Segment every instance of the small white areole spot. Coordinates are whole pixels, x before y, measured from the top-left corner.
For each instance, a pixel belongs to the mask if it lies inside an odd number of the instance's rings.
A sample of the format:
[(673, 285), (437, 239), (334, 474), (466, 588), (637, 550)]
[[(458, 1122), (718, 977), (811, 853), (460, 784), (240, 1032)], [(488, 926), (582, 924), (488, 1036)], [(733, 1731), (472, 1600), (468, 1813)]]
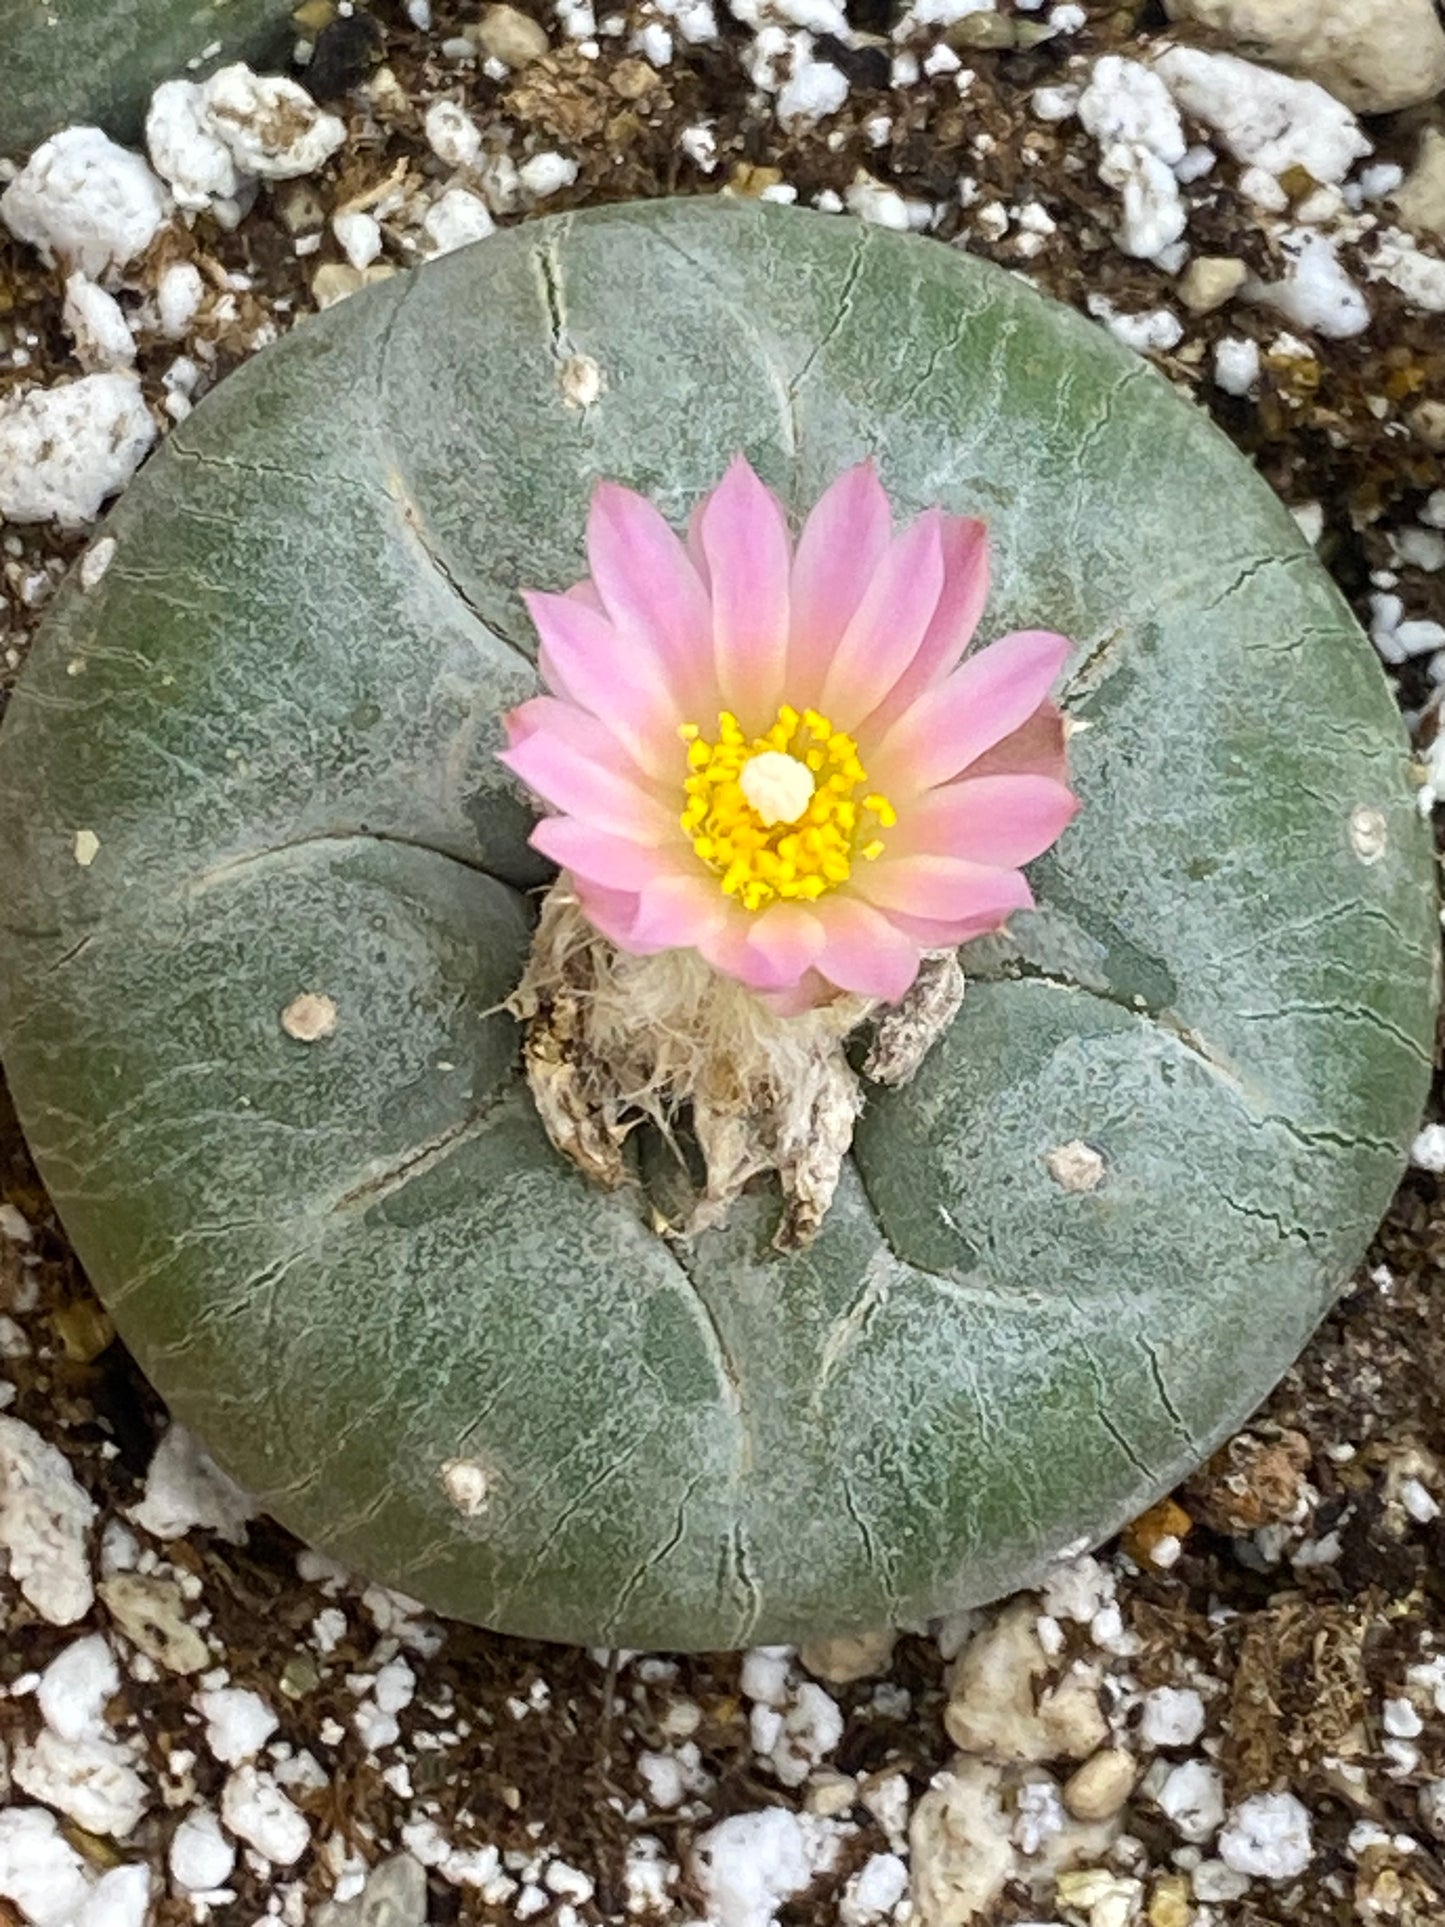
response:
[(1359, 805), (1351, 814), (1349, 827), (1352, 846), (1359, 860), (1367, 865), (1378, 862), (1385, 854), (1388, 842), (1388, 830), (1386, 820), (1382, 812), (1373, 806)]
[(583, 409), (591, 407), (600, 397), (606, 386), (605, 377), (600, 366), (591, 356), (573, 355), (562, 364), (558, 377), (564, 401), (568, 406)]
[(1048, 1152), (1044, 1160), (1051, 1176), (1063, 1190), (1078, 1193), (1093, 1192), (1102, 1181), (1106, 1170), (1104, 1157), (1095, 1149), (1080, 1139), (1075, 1139)]
[(332, 1035), (337, 1027), (337, 1006), (329, 996), (317, 993), (302, 993), (282, 1010), (280, 1021), (286, 1034), (296, 1040), (306, 1043), (316, 1042)]
[(99, 840), (95, 833), (88, 828), (79, 830), (75, 833), (73, 848), (74, 860), (79, 866), (88, 868), (93, 862), (100, 847)]
[(481, 1515), (487, 1510), (494, 1484), (493, 1474), (482, 1462), (471, 1459), (453, 1459), (443, 1462), (440, 1471), (442, 1484), (451, 1503), (462, 1516), (472, 1519)]

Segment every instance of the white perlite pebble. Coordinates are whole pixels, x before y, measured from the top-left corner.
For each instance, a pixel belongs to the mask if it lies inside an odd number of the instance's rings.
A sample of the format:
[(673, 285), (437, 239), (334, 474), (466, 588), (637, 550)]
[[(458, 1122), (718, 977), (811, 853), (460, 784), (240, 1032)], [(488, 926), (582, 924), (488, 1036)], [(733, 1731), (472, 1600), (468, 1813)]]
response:
[(1247, 337), (1222, 337), (1214, 346), (1214, 377), (1216, 385), (1229, 394), (1242, 398), (1248, 394), (1259, 378), (1261, 364), (1258, 343)]
[(813, 60), (800, 56), (795, 58), (793, 73), (778, 94), (776, 112), (780, 125), (790, 129), (814, 123), (838, 111), (849, 96), (849, 84), (843, 72), (831, 62)]
[(113, 1868), (99, 1879), (85, 1902), (72, 1918), (69, 1927), (145, 1927), (150, 1915), (150, 1870), (146, 1864), (132, 1863)]
[(119, 1690), (119, 1672), (109, 1646), (103, 1636), (95, 1633), (68, 1646), (44, 1669), (35, 1695), (47, 1727), (62, 1740), (71, 1741), (105, 1732), (101, 1718), (106, 1701)]
[(807, 1680), (796, 1687), (786, 1712), (780, 1715), (774, 1707), (754, 1707), (753, 1723), (758, 1752), (768, 1758), (781, 1784), (791, 1787), (801, 1786), (811, 1771), (834, 1751), (843, 1737), (844, 1721), (840, 1707), (821, 1686)]
[(131, 371), (105, 371), (59, 387), (22, 389), (0, 404), (0, 516), (22, 524), (54, 520), (62, 529), (75, 530), (95, 519), (105, 498), (125, 485), (154, 441), (156, 432), (136, 376)]
[(872, 1923), (892, 1919), (895, 1909), (908, 1893), (909, 1877), (906, 1862), (895, 1853), (873, 1855), (847, 1883), (839, 1908), (840, 1927), (872, 1927)]
[[(1445, 1840), (1445, 1779), (1435, 1779), (1420, 1787), (1417, 1797), (1417, 1801), (1422, 1823), (1429, 1834), (1436, 1840)], [(0, 1826), (4, 1817), (0, 1816)]]
[(664, 1811), (670, 1811), (681, 1803), (686, 1790), (681, 1765), (676, 1756), (670, 1753), (641, 1752), (635, 1762), (638, 1774), (646, 1787), (652, 1807)]
[(234, 1844), (226, 1838), (214, 1813), (206, 1806), (189, 1811), (171, 1840), (168, 1857), (169, 1870), (177, 1885), (190, 1892), (202, 1892), (223, 1887), (234, 1867), (236, 1855)]
[(289, 1866), (299, 1859), (310, 1844), (310, 1828), (306, 1819), (269, 1775), (248, 1765), (238, 1768), (226, 1781), (221, 1800), (221, 1818), (228, 1829), (275, 1865)]
[(574, 183), (579, 173), (578, 163), (554, 151), (547, 151), (530, 157), (519, 169), (519, 179), (527, 193), (538, 199), (545, 198)]
[(1401, 1483), (1400, 1494), (1401, 1502), (1408, 1516), (1418, 1524), (1429, 1524), (1440, 1516), (1441, 1508), (1429, 1490), (1418, 1477), (1408, 1477)]
[(544, 1884), (548, 1891), (564, 1899), (579, 1903), (585, 1903), (593, 1897), (595, 1887), (591, 1877), (564, 1861), (558, 1860), (549, 1864), (543, 1876)]
[(862, 221), (895, 231), (908, 232), (911, 226), (909, 204), (897, 190), (867, 175), (861, 175), (847, 191), (845, 198), (847, 209)]
[(1242, 1898), (1248, 1890), (1250, 1882), (1248, 1877), (1230, 1868), (1218, 1859), (1209, 1859), (1200, 1863), (1191, 1873), (1191, 1886), (1195, 1898), (1203, 1904), (1229, 1904)]
[[(0, 1546), (9, 1554), (9, 1574), (30, 1604), (51, 1624), (69, 1625), (89, 1612), (94, 1596), (87, 1540), (96, 1506), (78, 1484), (64, 1456), (22, 1421), (0, 1416)], [(4, 508), (3, 417), (0, 413), (0, 513)]]
[(379, 223), (372, 215), (363, 210), (344, 208), (333, 214), (331, 222), (333, 233), (351, 265), (360, 272), (375, 261), (382, 251), (383, 237)]
[(17, 1749), (13, 1769), (15, 1782), (35, 1799), (67, 1815), (88, 1833), (124, 1840), (136, 1827), (148, 1803), (148, 1790), (131, 1763), (130, 1750), (106, 1736), (64, 1741), (46, 1728), (31, 1746)]
[(1145, 1695), (1139, 1735), (1145, 1744), (1154, 1747), (1180, 1747), (1192, 1745), (1199, 1737), (1205, 1725), (1205, 1709), (1199, 1693), (1193, 1689), (1159, 1687)]
[(1102, 323), (1116, 339), (1139, 354), (1146, 354), (1151, 351), (1169, 352), (1182, 340), (1184, 329), (1177, 316), (1165, 308), (1135, 313), (1121, 313), (1103, 294), (1093, 293), (1087, 297), (1086, 306), (1090, 315)]
[(652, 21), (643, 26), (634, 37), (633, 44), (654, 67), (660, 68), (669, 64), (673, 58), (674, 44), (672, 33), (658, 21)]
[(744, 1656), (740, 1674), (740, 1690), (747, 1699), (780, 1708), (786, 1703), (790, 1676), (790, 1665), (793, 1649), (789, 1647), (762, 1647), (749, 1650)]
[(695, 1842), (691, 1857), (692, 1872), (707, 1901), (709, 1921), (716, 1927), (771, 1927), (780, 1905), (805, 1890), (836, 1855), (836, 1836), (828, 1824), (778, 1807), (736, 1815), (717, 1824)]
[(205, 210), (218, 200), (232, 200), (240, 191), (244, 181), (232, 152), (209, 118), (203, 85), (183, 79), (165, 82), (153, 93), (145, 122), (146, 143), (153, 168), (169, 185), (178, 207), (196, 211)]
[(1445, 1174), (1445, 1124), (1433, 1123), (1425, 1126), (1414, 1139), (1410, 1152), (1410, 1162), (1416, 1167), (1435, 1174)]
[(1098, 60), (1076, 108), (1081, 122), (1102, 148), (1098, 177), (1123, 195), (1123, 215), (1117, 237), (1122, 250), (1136, 258), (1151, 259), (1182, 237), (1188, 221), (1173, 168), (1185, 157), (1186, 145), (1181, 118), (1163, 82), (1144, 64), (1111, 55)]
[(1373, 150), (1352, 113), (1321, 87), (1273, 71), (1237, 57), (1174, 45), (1158, 56), (1153, 65), (1180, 108), (1212, 129), (1236, 159), (1277, 176), (1299, 164), (1319, 183), (1339, 183), (1355, 161)]
[(1076, 102), (1079, 120), (1102, 148), (1121, 143), (1141, 145), (1172, 167), (1184, 158), (1187, 146), (1181, 118), (1167, 87), (1155, 73), (1141, 63), (1109, 54), (1095, 63), (1088, 84)]
[(1313, 1860), (1309, 1812), (1292, 1793), (1257, 1794), (1234, 1808), (1217, 1844), (1220, 1859), (1235, 1872), (1275, 1880), (1293, 1879), (1304, 1873)]
[(96, 127), (69, 127), (42, 144), (0, 197), (0, 217), (16, 237), (34, 245), (48, 264), (61, 263), (99, 282), (126, 266), (146, 249), (166, 219), (167, 207), (163, 186), (140, 156), (115, 144)]
[(216, 71), (202, 86), (206, 121), (229, 150), (241, 171), (266, 180), (294, 179), (316, 171), (344, 143), (346, 128), (337, 116), (321, 111), (304, 88), (283, 76), (259, 76), (239, 62)]
[(1371, 323), (1371, 311), (1365, 297), (1339, 262), (1333, 241), (1327, 236), (1300, 227), (1282, 232), (1278, 238), (1287, 263), (1285, 275), (1275, 283), (1250, 282), (1245, 290), (1248, 298), (1271, 308), (1297, 327), (1310, 330), (1330, 339), (1349, 339), (1364, 332)]
[(432, 246), (432, 255), (441, 255), (490, 236), (495, 230), (495, 225), (484, 202), (466, 189), (455, 187), (446, 191), (427, 212), (421, 225)]
[(77, 270), (66, 279), (62, 322), (73, 343), (76, 359), (87, 373), (133, 365), (136, 357), (136, 346), (124, 314), (115, 298)]
[(145, 1497), (125, 1515), (150, 1534), (165, 1541), (177, 1538), (198, 1527), (216, 1532), (234, 1544), (245, 1541), (247, 1522), (256, 1516), (257, 1504), (216, 1465), (189, 1429), (173, 1421), (155, 1450), (148, 1472)]
[(207, 1722), (206, 1743), (216, 1759), (227, 1765), (237, 1766), (255, 1757), (280, 1724), (277, 1717), (264, 1699), (252, 1690), (243, 1688), (221, 1688), (196, 1694), (195, 1705)]
[(362, 1698), (353, 1717), (353, 1725), (370, 1752), (375, 1753), (396, 1743), (400, 1735), (400, 1726), (396, 1715), (411, 1702), (415, 1691), (415, 1675), (406, 1661), (399, 1658), (384, 1665), (374, 1678), (369, 1675), (348, 1675), (348, 1683), (353, 1689), (368, 1696)]
[(1384, 231), (1367, 267), (1370, 280), (1386, 280), (1398, 290), (1412, 306), (1423, 313), (1445, 313), (1445, 261), (1419, 250), (1410, 236), (1400, 229), (1392, 228)]
[(60, 1833), (56, 1817), (44, 1808), (13, 1805), (0, 1813), (0, 1896), (14, 1903), (33, 1927), (69, 1927), (88, 1897), (91, 1882), (84, 1862)]
[(1423, 1720), (1409, 1698), (1399, 1697), (1384, 1700), (1382, 1711), (1382, 1722), (1385, 1732), (1393, 1738), (1412, 1739), (1417, 1737), (1423, 1732)]
[(1100, 181), (1121, 193), (1123, 214), (1115, 237), (1122, 251), (1134, 258), (1157, 260), (1184, 236), (1188, 217), (1175, 174), (1169, 166), (1141, 146), (1120, 144), (1107, 149), (1098, 167)]
[(201, 306), (206, 291), (200, 270), (191, 262), (178, 262), (170, 265), (160, 275), (156, 289), (157, 312), (162, 332), (171, 340), (180, 340), (187, 333)]
[(427, 109), (423, 125), (426, 139), (433, 152), (450, 168), (467, 168), (473, 166), (481, 154), (482, 138), (480, 129), (459, 104), (448, 99), (437, 99)]
[(1201, 1760), (1187, 1760), (1171, 1772), (1157, 1795), (1158, 1805), (1185, 1841), (1198, 1845), (1210, 1839), (1224, 1821), (1225, 1807), (1222, 1776), (1217, 1768)]
[[(28, 1245), (33, 1242), (33, 1232), (23, 1213), (10, 1202), (0, 1203), (0, 1235), (16, 1245)], [(1441, 494), (1441, 501), (1445, 504), (1445, 494)]]

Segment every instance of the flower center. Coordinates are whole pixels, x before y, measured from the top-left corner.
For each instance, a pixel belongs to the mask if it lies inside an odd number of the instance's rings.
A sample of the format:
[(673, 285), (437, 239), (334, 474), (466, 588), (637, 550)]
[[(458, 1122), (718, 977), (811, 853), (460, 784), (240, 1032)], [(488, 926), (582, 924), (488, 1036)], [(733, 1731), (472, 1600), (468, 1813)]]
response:
[(719, 712), (714, 740), (704, 739), (697, 724), (682, 724), (679, 732), (688, 744), (687, 801), (680, 820), (699, 857), (715, 874), (725, 895), (738, 897), (748, 910), (760, 910), (778, 900), (813, 900), (848, 880), (854, 860), (874, 861), (885, 847), (877, 832), (896, 824), (896, 812), (881, 793), (862, 794), (868, 781), (854, 739), (812, 708), (801, 713), (785, 703), (770, 730), (749, 742), (732, 712)]
[(807, 809), (816, 789), (814, 778), (806, 764), (789, 754), (774, 750), (768, 750), (752, 756), (741, 768), (739, 783), (746, 801), (767, 827), (771, 828), (780, 823), (795, 824)]

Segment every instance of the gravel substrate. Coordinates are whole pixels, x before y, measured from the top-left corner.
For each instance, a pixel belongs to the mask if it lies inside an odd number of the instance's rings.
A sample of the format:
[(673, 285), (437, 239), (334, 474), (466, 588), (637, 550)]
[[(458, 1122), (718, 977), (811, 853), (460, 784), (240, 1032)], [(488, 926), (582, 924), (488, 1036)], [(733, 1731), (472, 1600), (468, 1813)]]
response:
[[(953, 1622), (823, 1648), (686, 1659), (542, 1647), (445, 1624), (305, 1552), (262, 1518), (165, 1418), (89, 1294), (7, 1115), (0, 1112), (0, 1656), (0, 1919), (48, 1927), (215, 1922), (685, 1921), (1077, 1927), (1342, 1927), (1445, 1919), (1445, 1340), (1433, 1302), (1445, 1243), (1445, 1125), (1428, 1126), (1372, 1258), (1268, 1408), (1205, 1471), (1099, 1555), (1061, 1568), (1047, 1590)], [(1445, 128), (1430, 10), (1398, 2), (1390, 40), (1368, 0), (1314, 8), (1359, 28), (1319, 87), (1231, 59), (1231, 5), (1178, 0), (1176, 38), (1156, 5), (920, 0), (901, 18), (882, 0), (653, 0), (624, 12), (441, 4), (363, 12), (307, 0), (301, 98), (239, 71), (161, 90), (150, 123), (151, 169), (92, 135), (40, 151), (0, 201), (0, 685), (12, 682), (50, 591), (77, 556), (97, 576), (109, 557), (94, 520), (157, 438), (243, 358), (361, 285), (535, 212), (675, 192), (764, 196), (932, 234), (1010, 267), (1121, 335), (1208, 409), (1283, 495), (1375, 638), (1418, 744), (1422, 810), (1445, 791), (1436, 720), (1445, 667)]]

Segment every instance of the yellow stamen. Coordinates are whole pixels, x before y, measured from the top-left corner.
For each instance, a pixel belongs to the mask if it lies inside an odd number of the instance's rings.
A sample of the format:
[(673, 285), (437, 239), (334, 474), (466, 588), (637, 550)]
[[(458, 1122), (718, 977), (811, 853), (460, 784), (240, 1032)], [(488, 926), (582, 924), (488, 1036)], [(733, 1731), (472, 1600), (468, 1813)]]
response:
[(753, 912), (786, 900), (813, 901), (849, 880), (854, 860), (874, 861), (886, 847), (878, 832), (896, 826), (897, 812), (881, 792), (862, 793), (868, 780), (854, 739), (813, 708), (800, 712), (784, 703), (767, 732), (749, 742), (732, 712), (720, 711), (711, 742), (696, 723), (681, 723), (678, 734), (688, 747), (681, 825), (700, 860), (715, 874), (722, 892)]

